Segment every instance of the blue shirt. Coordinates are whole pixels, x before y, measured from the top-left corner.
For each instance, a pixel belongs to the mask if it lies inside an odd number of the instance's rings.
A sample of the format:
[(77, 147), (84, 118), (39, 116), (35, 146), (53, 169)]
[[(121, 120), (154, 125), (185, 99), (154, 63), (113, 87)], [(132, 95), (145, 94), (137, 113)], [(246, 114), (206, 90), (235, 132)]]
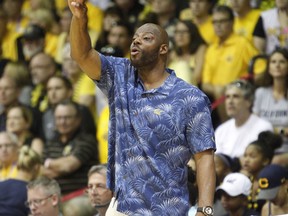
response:
[(127, 59), (104, 56), (100, 54), (102, 66), (101, 77), (97, 83), (100, 89), (108, 96), (110, 109), (108, 170), (107, 183), (109, 188), (117, 194), (118, 204), (118, 211), (123, 212), (128, 215), (182, 215), (187, 215), (189, 208), (186, 165), (193, 154), (209, 149), (215, 149), (214, 136), (210, 110), (210, 103), (207, 97), (197, 88), (176, 77), (174, 71), (167, 69), (170, 75), (159, 88), (146, 91), (134, 68)]

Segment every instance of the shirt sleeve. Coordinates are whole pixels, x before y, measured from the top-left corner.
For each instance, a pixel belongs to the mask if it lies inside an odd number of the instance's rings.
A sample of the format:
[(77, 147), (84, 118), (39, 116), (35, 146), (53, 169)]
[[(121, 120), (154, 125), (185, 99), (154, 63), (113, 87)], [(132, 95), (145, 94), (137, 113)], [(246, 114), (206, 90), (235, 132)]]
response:
[(97, 146), (98, 146), (96, 139), (92, 135), (88, 134), (81, 134), (78, 138), (73, 141), (75, 142), (74, 144), (75, 146), (72, 153), (74, 156), (80, 160), (82, 164), (86, 164), (95, 159), (95, 154), (97, 162), (99, 162), (98, 150)]
[(209, 149), (213, 149), (216, 150), (215, 140), (214, 133), (214, 129), (212, 123), (210, 105), (209, 99), (205, 96), (201, 97), (201, 96), (196, 100), (193, 101), (196, 103), (193, 107), (193, 109), (195, 113), (194, 117), (192, 117), (188, 123), (187, 130), (187, 135), (188, 143), (193, 154)]
[(266, 36), (266, 35), (263, 24), (263, 20), (261, 16), (260, 16), (257, 22), (253, 32), (253, 36), (258, 36), (256, 37), (264, 38), (265, 40)]

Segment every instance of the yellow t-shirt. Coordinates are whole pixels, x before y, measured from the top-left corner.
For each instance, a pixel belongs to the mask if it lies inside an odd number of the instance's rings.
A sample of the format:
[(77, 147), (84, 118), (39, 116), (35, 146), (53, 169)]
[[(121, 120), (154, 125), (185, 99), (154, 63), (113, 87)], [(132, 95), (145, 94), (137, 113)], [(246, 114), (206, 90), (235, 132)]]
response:
[(252, 10), (244, 17), (243, 18), (235, 17), (234, 26), (234, 32), (239, 35), (246, 37), (252, 44), (253, 42), (253, 32), (260, 15), (261, 10)]
[(109, 109), (108, 104), (102, 111), (100, 114), (99, 119), (97, 125), (97, 134), (98, 146), (100, 161), (100, 163), (107, 163), (108, 153), (108, 136), (109, 118)]
[[(214, 28), (212, 22), (212, 17), (210, 16), (204, 23), (200, 24), (199, 25), (195, 23), (197, 26), (200, 33), (202, 37), (208, 45), (216, 41), (217, 39), (217, 37), (214, 31)], [(193, 23), (193, 15), (190, 9), (188, 8), (183, 10), (182, 10), (180, 14), (180, 19), (183, 20), (191, 20)]]
[(214, 85), (218, 85), (223, 86), (243, 76), (248, 74), (248, 67), (249, 63), (253, 56), (257, 55), (258, 52), (247, 39), (238, 35), (234, 33), (221, 45), (219, 45), (219, 42), (211, 44), (208, 48), (205, 57), (205, 61), (202, 79), (202, 83), (208, 83)]

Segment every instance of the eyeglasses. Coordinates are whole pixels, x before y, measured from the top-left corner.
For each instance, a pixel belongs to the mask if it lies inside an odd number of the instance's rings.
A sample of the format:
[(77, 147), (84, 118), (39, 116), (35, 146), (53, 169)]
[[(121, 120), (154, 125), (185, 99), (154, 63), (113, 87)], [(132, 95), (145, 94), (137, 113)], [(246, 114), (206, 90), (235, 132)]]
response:
[(101, 184), (88, 184), (86, 191), (87, 192), (92, 192), (93, 190), (97, 191), (96, 190), (101, 193), (102, 193), (108, 190), (109, 189), (105, 186), (107, 185)]
[(36, 207), (37, 207), (44, 204), (44, 201), (52, 197), (54, 195), (52, 194), (42, 199), (35, 199), (30, 201), (26, 201), (25, 204), (25, 206), (29, 208), (33, 205)]
[(215, 25), (219, 24), (223, 24), (227, 22), (230, 22), (232, 20), (228, 18), (227, 19), (213, 20), (212, 21), (213, 24)]
[(67, 121), (71, 120), (77, 116), (75, 115), (69, 115), (65, 116), (55, 116), (56, 121), (64, 120)]
[(5, 149), (11, 148), (15, 146), (17, 146), (11, 143), (3, 143), (5, 144), (0, 144), (0, 149), (4, 148), (2, 149), (7, 148)]

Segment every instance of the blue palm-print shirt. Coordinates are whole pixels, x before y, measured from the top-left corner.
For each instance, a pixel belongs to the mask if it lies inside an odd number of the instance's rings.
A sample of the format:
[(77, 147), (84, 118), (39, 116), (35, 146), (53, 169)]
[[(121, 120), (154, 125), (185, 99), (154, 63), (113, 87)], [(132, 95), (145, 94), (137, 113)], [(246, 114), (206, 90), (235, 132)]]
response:
[(110, 109), (108, 170), (107, 183), (109, 188), (116, 193), (118, 201), (118, 211), (135, 216), (164, 215), (183, 216), (188, 214), (189, 208), (189, 199), (187, 185), (187, 173), (186, 164), (193, 154), (209, 149), (215, 149), (214, 132), (212, 125), (209, 100), (199, 89), (176, 77), (174, 71), (167, 69), (170, 74), (164, 83), (159, 88), (146, 91), (134, 68), (128, 59), (104, 56), (100, 54), (102, 66), (100, 80), (96, 82), (100, 89), (108, 96)]

